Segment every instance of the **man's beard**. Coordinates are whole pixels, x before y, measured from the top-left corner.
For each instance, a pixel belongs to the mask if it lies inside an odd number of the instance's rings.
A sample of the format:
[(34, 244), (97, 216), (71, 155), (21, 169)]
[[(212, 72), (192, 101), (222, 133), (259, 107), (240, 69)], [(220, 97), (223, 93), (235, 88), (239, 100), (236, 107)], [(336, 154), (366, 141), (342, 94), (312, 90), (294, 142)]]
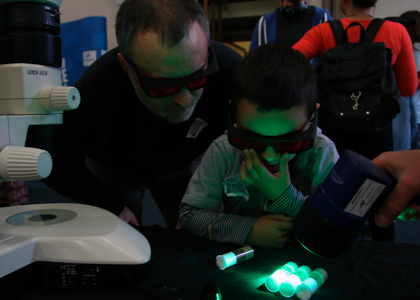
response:
[(197, 103), (195, 101), (191, 106), (186, 109), (185, 109), (183, 113), (179, 115), (172, 115), (170, 114), (165, 117), (160, 117), (162, 118), (166, 121), (173, 124), (178, 124), (189, 120), (193, 114), (194, 111)]

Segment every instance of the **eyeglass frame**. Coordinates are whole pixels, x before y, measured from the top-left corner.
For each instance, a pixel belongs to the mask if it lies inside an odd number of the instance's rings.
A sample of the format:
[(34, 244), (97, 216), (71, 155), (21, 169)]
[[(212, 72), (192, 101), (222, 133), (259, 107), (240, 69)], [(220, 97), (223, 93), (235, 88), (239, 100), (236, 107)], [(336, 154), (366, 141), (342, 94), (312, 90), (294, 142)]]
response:
[[(123, 54), (124, 58), (136, 74), (138, 77), (139, 83), (142, 89), (146, 95), (152, 98), (162, 98), (171, 96), (177, 94), (183, 87), (187, 87), (188, 91), (188, 83), (195, 80), (205, 77), (208, 77), (212, 75), (216, 75), (219, 70), (218, 64), (215, 53), (211, 45), (208, 45), (207, 64), (207, 68), (199, 70), (188, 75), (183, 77), (169, 78), (155, 78), (149, 77), (143, 74), (130, 58), (124, 55)], [(149, 95), (149, 91), (152, 89), (161, 88), (179, 85), (179, 83), (183, 85), (174, 93), (166, 96), (158, 97)], [(203, 87), (208, 84), (207, 79), (203, 86), (196, 89), (204, 88)], [(145, 85), (147, 89), (146, 89), (142, 86)]]
[(249, 131), (235, 127), (231, 110), (229, 107), (228, 120), (228, 128), (227, 133), (229, 142), (232, 146), (241, 150), (248, 149), (243, 147), (232, 140), (232, 136), (243, 140), (259, 142), (264, 142), (266, 145), (266, 147), (271, 146), (279, 142), (289, 142), (310, 141), (309, 146), (304, 147), (304, 149), (292, 153), (298, 153), (306, 151), (312, 148), (314, 144), (314, 140), (317, 132), (318, 116), (317, 108), (315, 110), (312, 119), (309, 126), (306, 130), (297, 132), (293, 132), (281, 135), (273, 136), (268, 136), (262, 135)]

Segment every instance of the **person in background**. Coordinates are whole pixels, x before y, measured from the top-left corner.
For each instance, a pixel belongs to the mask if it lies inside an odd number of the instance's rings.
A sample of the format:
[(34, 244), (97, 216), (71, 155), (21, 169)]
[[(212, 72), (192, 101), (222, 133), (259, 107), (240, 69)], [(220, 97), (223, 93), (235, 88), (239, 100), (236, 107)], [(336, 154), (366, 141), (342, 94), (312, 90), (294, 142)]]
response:
[[(396, 22), (385, 21), (374, 38), (372, 42), (384, 42), (386, 47), (392, 50), (393, 54), (391, 62), (395, 76), (397, 85), (402, 96), (409, 96), (413, 95), (417, 87), (417, 77), (410, 38), (404, 26)], [(345, 132), (327, 125), (325, 120), (320, 119), (320, 126), (324, 134), (333, 140), (340, 154), (344, 149), (349, 149), (361, 154), (370, 159), (374, 158), (383, 152), (394, 150), (392, 126), (388, 128), (373, 134), (369, 133), (364, 134), (362, 133)], [(319, 56), (322, 58), (324, 53), (337, 45), (330, 24), (324, 23), (312, 28), (292, 47), (301, 52), (309, 59)], [(374, 18), (371, 14), (372, 9), (375, 5), (377, 0), (339, 0), (340, 9), (346, 17), (339, 19), (343, 26), (344, 30), (352, 23), (356, 21), (362, 25), (365, 31)], [(378, 228), (373, 220), (370, 220), (370, 228), (373, 239), (377, 240), (394, 241), (394, 226), (392, 225), (386, 228)], [(360, 28), (353, 28), (346, 33), (348, 33), (348, 39), (349, 43), (358, 42), (360, 37)]]
[[(412, 132), (412, 141), (411, 149), (420, 149), (420, 138), (419, 134), (420, 130), (420, 11), (409, 11), (402, 14), (401, 17), (416, 19), (416, 25), (411, 27), (407, 28), (409, 34), (413, 45), (413, 52), (415, 60), (416, 66), (417, 71), (418, 83), (417, 89), (415, 93), (411, 98), (410, 105), (414, 106), (411, 111), (415, 110), (414, 117), (413, 114), (411, 118)], [(414, 123), (413, 120), (417, 120), (417, 124)], [(413, 128), (413, 126), (417, 126), (417, 128)]]
[[(415, 94), (409, 97), (401, 97), (401, 110), (400, 112), (393, 121), (394, 152), (403, 150), (416, 149), (420, 148), (419, 143), (420, 99), (420, 90), (418, 85)], [(409, 22), (405, 25), (409, 34), (413, 47), (413, 51), (417, 72), (418, 81), (420, 81), (420, 11), (408, 11), (399, 16), (402, 18), (413, 20), (417, 23), (413, 26), (409, 26)]]
[(168, 226), (172, 228), (176, 226), (178, 207), (190, 179), (204, 152), (212, 142), (226, 130), (226, 124), (230, 87), (236, 65), (243, 57), (225, 45), (210, 40), (209, 21), (201, 6), (194, 0), (125, 0), (118, 10), (115, 24), (118, 46), (99, 58), (74, 84), (81, 94), (81, 105), (77, 110), (64, 112), (64, 123), (60, 128), (53, 154), (54, 167), (50, 176), (44, 180), (47, 185), (75, 202), (89, 204), (107, 209), (133, 225), (141, 225), (141, 204), (145, 191), (149, 189)]
[[(391, 62), (395, 76), (397, 85), (402, 96), (410, 96), (414, 94), (418, 85), (417, 77), (410, 38), (404, 26), (397, 22), (385, 21), (380, 28), (372, 42), (384, 42), (386, 47), (392, 50), (393, 54)], [(334, 141), (340, 153), (345, 149), (350, 149), (372, 159), (384, 151), (393, 151), (392, 126), (377, 133), (371, 134), (369, 133), (365, 134), (348, 132), (344, 132), (331, 127), (326, 124), (325, 120), (320, 119), (320, 126), (325, 134)], [(301, 52), (309, 59), (318, 56), (322, 58), (325, 52), (337, 45), (330, 24), (324, 23), (312, 28), (292, 47)], [(357, 22), (361, 24), (365, 30), (370, 24), (374, 18), (370, 13), (377, 0), (339, 0), (340, 9), (346, 17), (339, 19), (345, 30), (352, 22)], [(357, 26), (347, 31), (349, 43), (358, 42), (360, 37), (360, 30)]]
[(284, 246), (289, 237), (293, 219), (307, 197), (311, 196), (317, 187), (326, 177), (338, 159), (338, 155), (334, 143), (320, 132), (317, 126), (316, 79), (314, 69), (301, 53), (286, 46), (275, 44), (266, 44), (252, 50), (239, 65), (233, 86), (232, 98), (227, 132), (213, 142), (203, 157), (201, 164), (193, 175), (179, 209), (179, 221), (182, 228), (199, 236), (222, 242), (235, 243), (241, 245), (250, 244), (268, 248), (275, 248)]
[[(281, 6), (270, 13), (262, 16), (255, 27), (249, 50), (251, 50), (260, 45), (270, 43), (276, 43), (291, 46), (297, 42), (308, 30), (314, 26), (332, 19), (332, 17), (329, 11), (315, 6), (309, 5), (308, 6), (304, 0), (282, 0)], [(315, 58), (311, 61), (314, 67), (319, 63), (319, 58)]]
[[(398, 217), (404, 220), (419, 220), (420, 218), (420, 190), (420, 150), (409, 150), (405, 151), (385, 152), (381, 154), (372, 161), (374, 163), (395, 178), (397, 181), (395, 188), (385, 200), (374, 217), (376, 224), (380, 227), (388, 227)], [(416, 196), (418, 200), (414, 203), (410, 203)]]

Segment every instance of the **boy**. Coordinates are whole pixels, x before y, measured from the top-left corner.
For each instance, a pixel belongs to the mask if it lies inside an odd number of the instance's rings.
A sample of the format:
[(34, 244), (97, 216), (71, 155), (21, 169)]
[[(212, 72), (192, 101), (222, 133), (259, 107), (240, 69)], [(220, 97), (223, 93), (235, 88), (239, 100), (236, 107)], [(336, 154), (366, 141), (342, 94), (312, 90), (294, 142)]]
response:
[(215, 140), (206, 152), (199, 167), (193, 175), (179, 209), (179, 219), (181, 228), (203, 237), (222, 242), (236, 243), (240, 245), (251, 244), (268, 248), (283, 247), (288, 239), (292, 225), (293, 218), (307, 197), (313, 194), (316, 188), (325, 178), (339, 157), (334, 143), (320, 132), (317, 127), (316, 98), (316, 76), (310, 63), (302, 54), (288, 47), (274, 44), (267, 44), (255, 48), (240, 62), (234, 82), (227, 133)]

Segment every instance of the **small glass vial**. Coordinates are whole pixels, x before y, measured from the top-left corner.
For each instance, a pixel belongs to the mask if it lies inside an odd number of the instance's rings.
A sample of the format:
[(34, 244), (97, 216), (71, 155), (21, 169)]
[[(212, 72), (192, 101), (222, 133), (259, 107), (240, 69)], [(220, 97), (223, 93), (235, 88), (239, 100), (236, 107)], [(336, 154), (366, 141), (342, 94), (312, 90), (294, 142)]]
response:
[(304, 265), (302, 265), (293, 273), (288, 276), (285, 281), (284, 281), (280, 284), (279, 289), (280, 293), (285, 297), (288, 298), (292, 297), (295, 293), (295, 291), (296, 287), (302, 283), (305, 279), (309, 277), (309, 276), (312, 271), (308, 266)]
[(217, 256), (215, 260), (216, 262), (217, 267), (221, 270), (223, 270), (238, 263), (248, 260), (254, 257), (254, 249), (249, 246), (245, 246), (240, 248), (224, 254), (220, 255)]
[(298, 268), (297, 264), (291, 261), (287, 263), (286, 263), (266, 279), (265, 285), (267, 289), (269, 291), (274, 293), (278, 291), (279, 289), (280, 284), (291, 274), (295, 272)]
[(318, 268), (311, 272), (311, 273), (308, 278), (305, 279), (300, 285), (296, 287), (296, 294), (298, 298), (302, 300), (306, 300), (310, 299), (315, 292), (324, 284), (328, 277), (328, 275), (326, 271), (322, 268)]

